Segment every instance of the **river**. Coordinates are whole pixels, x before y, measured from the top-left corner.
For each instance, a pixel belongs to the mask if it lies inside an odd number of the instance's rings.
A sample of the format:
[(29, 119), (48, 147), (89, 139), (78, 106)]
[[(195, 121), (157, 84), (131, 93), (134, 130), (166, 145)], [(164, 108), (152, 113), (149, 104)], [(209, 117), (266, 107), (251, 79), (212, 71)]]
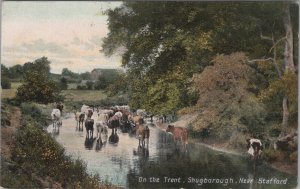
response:
[(144, 148), (138, 147), (138, 139), (118, 129), (119, 142), (114, 144), (108, 142), (100, 146), (95, 139), (88, 143), (86, 136), (85, 127), (82, 132), (77, 130), (75, 119), (73, 114), (67, 114), (63, 120), (63, 125), (59, 128), (59, 132), (53, 132), (53, 128), (51, 124), (46, 130), (65, 148), (67, 154), (72, 156), (74, 159), (79, 158), (86, 162), (88, 172), (94, 174), (99, 174), (102, 181), (126, 188), (181, 188), (226, 189), (289, 189), (296, 188), (297, 184), (297, 177), (277, 171), (261, 162), (256, 169), (246, 156), (239, 156), (210, 149), (202, 145), (194, 144), (188, 144), (185, 151), (180, 145), (175, 146), (172, 141), (170, 136), (153, 125), (149, 126), (150, 130), (150, 136), (148, 148)]

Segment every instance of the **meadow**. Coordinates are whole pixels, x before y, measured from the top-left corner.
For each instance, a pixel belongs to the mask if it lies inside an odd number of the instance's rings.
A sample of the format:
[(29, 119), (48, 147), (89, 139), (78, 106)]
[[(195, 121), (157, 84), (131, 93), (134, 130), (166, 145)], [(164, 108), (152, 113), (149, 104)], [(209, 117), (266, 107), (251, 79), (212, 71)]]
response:
[[(82, 101), (98, 101), (106, 98), (107, 96), (103, 91), (95, 90), (78, 90), (71, 88), (74, 87), (71, 83), (68, 88), (70, 88), (68, 90), (64, 90), (62, 91), (62, 95), (65, 96), (65, 101), (79, 102)], [(1, 99), (10, 99), (15, 97), (16, 96), (17, 88), (22, 84), (19, 82), (12, 82), (11, 85), (12, 83), (11, 89), (2, 89), (1, 94)]]
[(17, 88), (23, 83), (17, 82), (12, 82), (11, 85), (11, 89), (1, 89), (1, 99), (7, 98), (10, 99), (15, 97), (16, 96)]
[(106, 98), (107, 96), (103, 91), (95, 90), (65, 90), (61, 92), (65, 97), (65, 101), (71, 101), (75, 102), (86, 101), (98, 101)]

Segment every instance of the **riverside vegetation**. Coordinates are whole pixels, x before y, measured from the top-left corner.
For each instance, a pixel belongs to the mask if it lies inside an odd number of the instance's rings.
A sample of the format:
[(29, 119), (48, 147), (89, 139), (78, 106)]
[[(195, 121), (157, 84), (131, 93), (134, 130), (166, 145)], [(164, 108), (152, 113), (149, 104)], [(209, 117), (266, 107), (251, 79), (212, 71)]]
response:
[[(78, 159), (74, 160), (70, 156), (66, 155), (65, 151), (62, 146), (57, 143), (51, 136), (44, 131), (44, 127), (50, 124), (46, 112), (51, 110), (49, 106), (33, 103), (21, 103), (20, 108), (22, 113), (20, 119), (19, 125), (13, 125), (8, 122), (12, 116), (9, 111), (14, 107), (5, 101), (2, 105), (1, 109), (2, 111), (1, 123), (2, 134), (4, 134), (5, 130), (10, 127), (18, 127), (14, 135), (10, 136), (15, 138), (11, 147), (10, 145), (10, 154), (5, 155), (1, 154), (1, 186), (11, 188), (42, 188), (46, 187), (53, 188), (117, 188), (104, 183), (101, 183), (98, 175), (91, 175), (87, 173), (86, 166), (82, 160)], [(2, 144), (8, 141), (2, 140)]]

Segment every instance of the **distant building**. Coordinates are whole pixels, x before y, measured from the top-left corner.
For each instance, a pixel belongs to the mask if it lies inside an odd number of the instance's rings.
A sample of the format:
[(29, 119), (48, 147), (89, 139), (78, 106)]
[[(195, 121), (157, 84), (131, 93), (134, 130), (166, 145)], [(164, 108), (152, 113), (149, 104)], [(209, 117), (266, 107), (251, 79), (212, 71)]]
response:
[(103, 74), (102, 71), (103, 73), (103, 69), (93, 69), (91, 72), (90, 79), (94, 81), (96, 81), (100, 78), (98, 77)]

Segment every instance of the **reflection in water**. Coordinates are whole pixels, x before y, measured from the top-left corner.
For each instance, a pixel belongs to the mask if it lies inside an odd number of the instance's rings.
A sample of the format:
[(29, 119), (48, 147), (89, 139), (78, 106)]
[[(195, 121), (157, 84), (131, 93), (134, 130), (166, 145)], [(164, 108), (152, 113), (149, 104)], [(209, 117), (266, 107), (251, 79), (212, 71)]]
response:
[(109, 137), (109, 143), (114, 144), (118, 143), (119, 141), (119, 137), (116, 130), (114, 129), (112, 129), (111, 135)]
[(60, 126), (56, 126), (58, 127), (53, 127), (52, 134), (53, 137), (57, 137), (59, 134), (59, 130)]
[(85, 148), (89, 150), (92, 150), (94, 145), (94, 142), (96, 138), (90, 138), (86, 137), (84, 144)]
[[(186, 152), (179, 147), (174, 145), (172, 136), (152, 126), (149, 127), (151, 133), (148, 148), (143, 148), (138, 145), (138, 139), (129, 133), (124, 133), (120, 130), (111, 133), (107, 143), (102, 139), (97, 139), (87, 140), (84, 132), (75, 131), (76, 122), (74, 118), (64, 119), (64, 125), (60, 128), (59, 135), (56, 136), (56, 140), (65, 147), (67, 153), (71, 155), (75, 158), (79, 157), (87, 163), (87, 170), (91, 173), (100, 175), (101, 180), (107, 182), (129, 188), (192, 188), (215, 189), (221, 188), (244, 189), (288, 189), (295, 188), (296, 184), (296, 177), (276, 171), (262, 163), (258, 164), (254, 171), (253, 163), (245, 157), (238, 156), (212, 150), (197, 144), (188, 144)], [(283, 179), (288, 178), (287, 185), (261, 184), (256, 183), (260, 178), (271, 179), (269, 178)], [(215, 179), (231, 179), (235, 182), (226, 184), (214, 183), (196, 183), (195, 179), (202, 179), (200, 178)], [(180, 183), (164, 182), (165, 177), (174, 178), (181, 178)], [(155, 177), (160, 179), (159, 183), (148, 182), (150, 177)], [(254, 179), (253, 183), (239, 183), (241, 179)], [(140, 177), (146, 178), (147, 182), (139, 182)], [(48, 132), (52, 133), (52, 127), (48, 127)]]
[(133, 149), (133, 154), (134, 156), (138, 156), (142, 158), (148, 159), (149, 155), (149, 151), (148, 147), (145, 147), (138, 145), (137, 151), (136, 149)]

